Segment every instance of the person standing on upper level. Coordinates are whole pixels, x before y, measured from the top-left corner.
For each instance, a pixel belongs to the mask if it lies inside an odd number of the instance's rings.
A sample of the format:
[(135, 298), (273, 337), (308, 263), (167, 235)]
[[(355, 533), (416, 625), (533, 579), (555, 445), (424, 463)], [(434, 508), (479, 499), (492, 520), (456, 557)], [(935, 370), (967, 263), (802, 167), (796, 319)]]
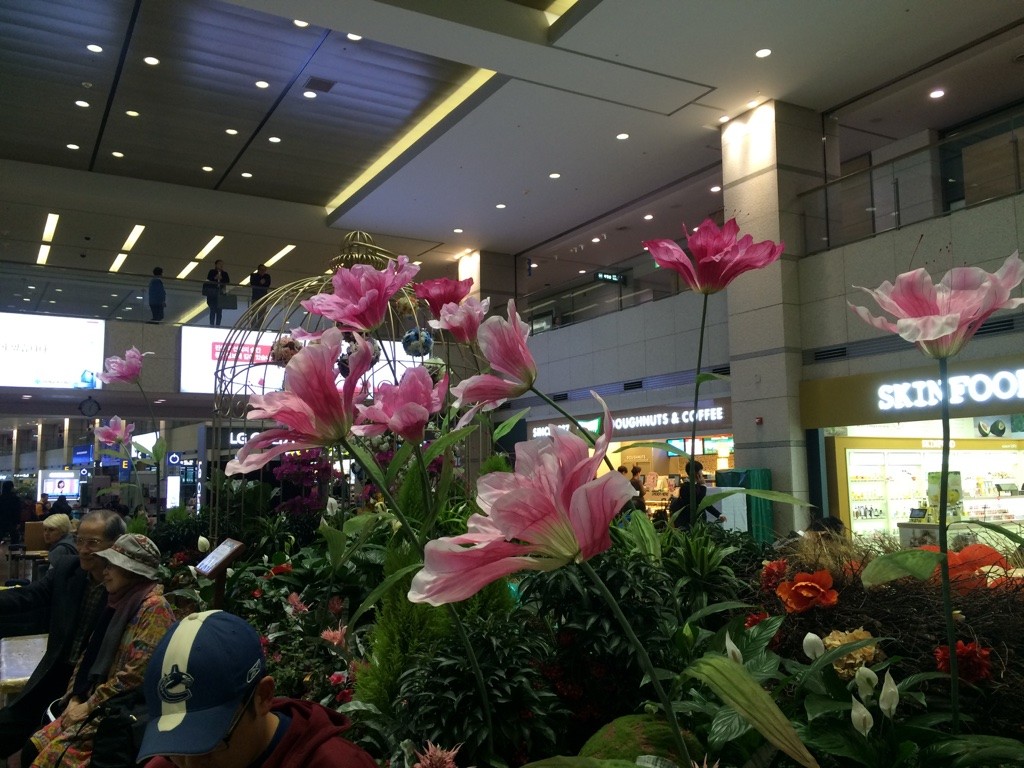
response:
[(164, 318), (164, 311), (166, 304), (166, 291), (162, 281), (163, 270), (160, 266), (153, 269), (153, 277), (150, 282), (148, 288), (148, 299), (151, 311), (151, 323), (160, 323)]
[(213, 268), (207, 274), (207, 285), (212, 284), (214, 288), (206, 291), (209, 310), (209, 325), (214, 326), (220, 326), (222, 319), (222, 310), (220, 297), (225, 291), (225, 287), (231, 282), (229, 274), (225, 271), (222, 260), (216, 260)]

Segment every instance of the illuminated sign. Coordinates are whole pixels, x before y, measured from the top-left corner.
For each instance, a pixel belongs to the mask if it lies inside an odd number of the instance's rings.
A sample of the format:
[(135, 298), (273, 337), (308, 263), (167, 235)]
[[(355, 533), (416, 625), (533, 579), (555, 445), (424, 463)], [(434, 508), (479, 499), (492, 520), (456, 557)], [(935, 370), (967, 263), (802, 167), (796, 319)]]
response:
[[(1024, 400), (1024, 368), (1014, 371), (1002, 370), (990, 375), (985, 373), (949, 376), (949, 405), (960, 405), (967, 402), (984, 403), (994, 400), (1008, 401), (1013, 400)], [(943, 393), (940, 380), (926, 379), (907, 382), (888, 383), (878, 387), (878, 409), (884, 411), (935, 407), (943, 401)]]
[[(717, 399), (709, 401), (710, 405), (696, 409), (688, 408), (626, 411), (612, 417), (612, 431), (614, 437), (679, 432), (682, 428), (691, 427), (695, 422), (706, 430), (727, 428), (732, 425), (728, 399)], [(564, 420), (549, 422), (536, 422), (530, 426), (530, 434), (532, 438), (549, 435), (549, 425), (566, 430), (570, 427)], [(580, 422), (584, 428), (593, 433), (600, 432), (600, 417), (593, 417)]]
[[(569, 431), (571, 425), (566, 423), (551, 425), (544, 425), (534, 426), (531, 431), (531, 437), (536, 438), (549, 436), (551, 426), (563, 431)], [(598, 433), (601, 429), (601, 417), (597, 417), (587, 420), (580, 420), (579, 425), (584, 429), (592, 433)]]
[(652, 412), (635, 415), (618, 417), (613, 419), (613, 430), (617, 433), (642, 429), (659, 428), (705, 422), (720, 422), (724, 420), (724, 407), (719, 406), (696, 409), (675, 410)]
[(621, 284), (626, 284), (626, 275), (617, 273), (612, 273), (601, 271), (595, 272), (595, 280), (601, 282), (607, 282)]

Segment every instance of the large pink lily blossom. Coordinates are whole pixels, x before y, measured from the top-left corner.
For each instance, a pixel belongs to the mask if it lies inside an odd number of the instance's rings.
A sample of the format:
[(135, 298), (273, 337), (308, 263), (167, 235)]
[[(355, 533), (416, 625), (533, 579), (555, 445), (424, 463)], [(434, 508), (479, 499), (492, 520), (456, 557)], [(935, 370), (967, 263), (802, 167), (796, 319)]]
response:
[(873, 297), (880, 308), (894, 317), (895, 323), (884, 317), (873, 316), (866, 308), (850, 304), (850, 309), (866, 322), (878, 329), (898, 334), (901, 338), (916, 344), (923, 353), (932, 358), (950, 358), (963, 348), (989, 316), (1001, 309), (1012, 309), (1024, 304), (1024, 298), (1011, 298), (1010, 294), (1024, 280), (1024, 264), (1015, 250), (994, 275), (976, 267), (960, 267), (950, 270), (936, 285), (924, 268), (900, 274), (893, 285), (887, 281), (874, 290), (856, 286)]
[(537, 366), (526, 344), (529, 334), (529, 326), (522, 321), (516, 310), (514, 300), (509, 300), (508, 305), (508, 320), (498, 317), (492, 317), (484, 321), (478, 331), (478, 341), (481, 351), (493, 370), (505, 375), (483, 374), (470, 377), (452, 388), (452, 392), (456, 397), (456, 408), (468, 402), (477, 404), (459, 423), (465, 423), (479, 410), (491, 410), (498, 407), (506, 400), (520, 395), (530, 390), (537, 377)]
[(313, 314), (321, 315), (339, 324), (343, 330), (369, 332), (380, 326), (386, 318), (391, 298), (412, 280), (419, 271), (419, 266), (410, 264), (406, 256), (400, 256), (394, 261), (390, 262), (383, 271), (364, 264), (337, 270), (332, 279), (333, 293), (321, 293), (301, 302), (302, 306)]
[(151, 352), (142, 353), (134, 346), (125, 352), (125, 358), (114, 356), (106, 358), (104, 362), (105, 371), (98, 374), (98, 378), (105, 383), (121, 382), (126, 383), (136, 383), (141, 373), (143, 365), (143, 356), (155, 354)]
[(736, 277), (745, 272), (764, 267), (776, 261), (784, 250), (784, 244), (765, 241), (754, 244), (752, 236), (746, 235), (738, 239), (739, 229), (735, 219), (730, 219), (721, 229), (710, 219), (705, 219), (694, 233), (685, 235), (692, 258), (673, 240), (663, 239), (645, 241), (644, 245), (659, 265), (677, 271), (694, 293), (712, 294), (724, 290)]
[(459, 304), (468, 296), (473, 284), (472, 278), (456, 281), (446, 278), (436, 278), (438, 279), (427, 280), (414, 286), (415, 295), (422, 300), (426, 301), (435, 319), (440, 317), (443, 306), (450, 303)]
[(334, 445), (347, 436), (356, 416), (355, 399), (359, 391), (360, 380), (372, 365), (373, 347), (357, 337), (357, 349), (348, 359), (350, 370), (340, 391), (337, 386), (338, 370), (336, 366), (344, 342), (342, 330), (332, 328), (323, 333), (320, 343), (307, 345), (286, 364), (285, 391), (251, 396), (249, 419), (275, 419), (281, 426), (262, 431), (251, 438), (225, 468), (226, 475), (245, 473), (258, 469), (286, 451)]
[(423, 441), (426, 426), (432, 414), (439, 412), (443, 406), (448, 384), (447, 373), (435, 387), (429, 372), (421, 365), (406, 370), (398, 384), (384, 382), (377, 387), (373, 404), (369, 406), (358, 406), (360, 424), (352, 427), (352, 433), (362, 436), (378, 436), (390, 430), (407, 441), (418, 444)]
[(629, 481), (617, 472), (609, 472), (595, 479), (595, 472), (605, 456), (611, 435), (611, 419), (604, 401), (595, 395), (605, 412), (604, 429), (590, 456), (590, 444), (581, 437), (553, 427), (549, 436), (517, 444), (515, 473), (492, 472), (477, 480), (477, 502), (482, 512), (469, 517), (467, 534), (433, 540), (426, 545), (424, 566), (413, 579), (408, 600), (438, 605), (464, 600), (498, 578), (523, 570), (552, 570), (572, 562), (587, 560), (611, 547), (609, 524), (635, 491)]
[(490, 299), (486, 298), (482, 301), (472, 298), (468, 298), (460, 304), (448, 303), (441, 308), (438, 320), (428, 320), (429, 327), (448, 331), (457, 342), (466, 344), (473, 343), (477, 338), (480, 326), (490, 309)]
[(99, 441), (108, 444), (114, 444), (124, 446), (130, 445), (132, 434), (135, 428), (135, 424), (126, 422), (117, 416), (113, 416), (106, 426), (96, 427), (95, 434)]

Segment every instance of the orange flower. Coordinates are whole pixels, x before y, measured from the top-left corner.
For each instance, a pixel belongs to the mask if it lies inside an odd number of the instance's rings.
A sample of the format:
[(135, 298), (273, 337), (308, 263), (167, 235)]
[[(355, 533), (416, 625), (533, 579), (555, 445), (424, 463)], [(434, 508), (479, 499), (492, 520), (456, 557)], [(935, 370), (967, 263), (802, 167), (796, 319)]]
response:
[(788, 613), (802, 613), (816, 606), (827, 607), (834, 606), (838, 601), (838, 592), (832, 588), (833, 582), (831, 574), (826, 570), (820, 570), (812, 574), (800, 572), (796, 574), (791, 581), (780, 582), (775, 592), (782, 600)]
[[(988, 574), (993, 567), (1005, 570), (1009, 567), (1005, 558), (996, 549), (986, 544), (979, 543), (969, 545), (958, 551), (947, 551), (951, 586), (960, 594), (966, 594), (972, 590), (988, 586)], [(918, 548), (929, 551), (938, 552), (936, 545), (925, 545)], [(932, 576), (936, 582), (940, 579), (938, 565)]]

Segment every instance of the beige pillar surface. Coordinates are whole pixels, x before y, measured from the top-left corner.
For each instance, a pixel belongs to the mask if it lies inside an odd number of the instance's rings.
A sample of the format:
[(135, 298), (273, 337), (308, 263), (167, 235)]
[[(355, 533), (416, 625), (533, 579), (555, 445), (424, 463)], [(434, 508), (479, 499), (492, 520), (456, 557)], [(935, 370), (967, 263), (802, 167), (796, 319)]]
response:
[[(769, 267), (744, 274), (730, 285), (727, 296), (733, 416), (737, 467), (771, 469), (773, 489), (808, 498), (805, 435), (800, 423), (798, 394), (802, 363), (799, 313), (800, 303), (797, 261), (804, 251), (803, 228), (796, 195), (823, 182), (826, 156), (820, 117), (814, 111), (779, 102), (767, 102), (728, 123), (722, 130), (724, 208), (726, 218), (735, 217), (743, 234), (751, 234), (755, 241), (782, 240), (787, 245), (781, 259)], [(775, 532), (781, 535), (807, 526), (808, 509), (776, 504), (775, 509)]]

